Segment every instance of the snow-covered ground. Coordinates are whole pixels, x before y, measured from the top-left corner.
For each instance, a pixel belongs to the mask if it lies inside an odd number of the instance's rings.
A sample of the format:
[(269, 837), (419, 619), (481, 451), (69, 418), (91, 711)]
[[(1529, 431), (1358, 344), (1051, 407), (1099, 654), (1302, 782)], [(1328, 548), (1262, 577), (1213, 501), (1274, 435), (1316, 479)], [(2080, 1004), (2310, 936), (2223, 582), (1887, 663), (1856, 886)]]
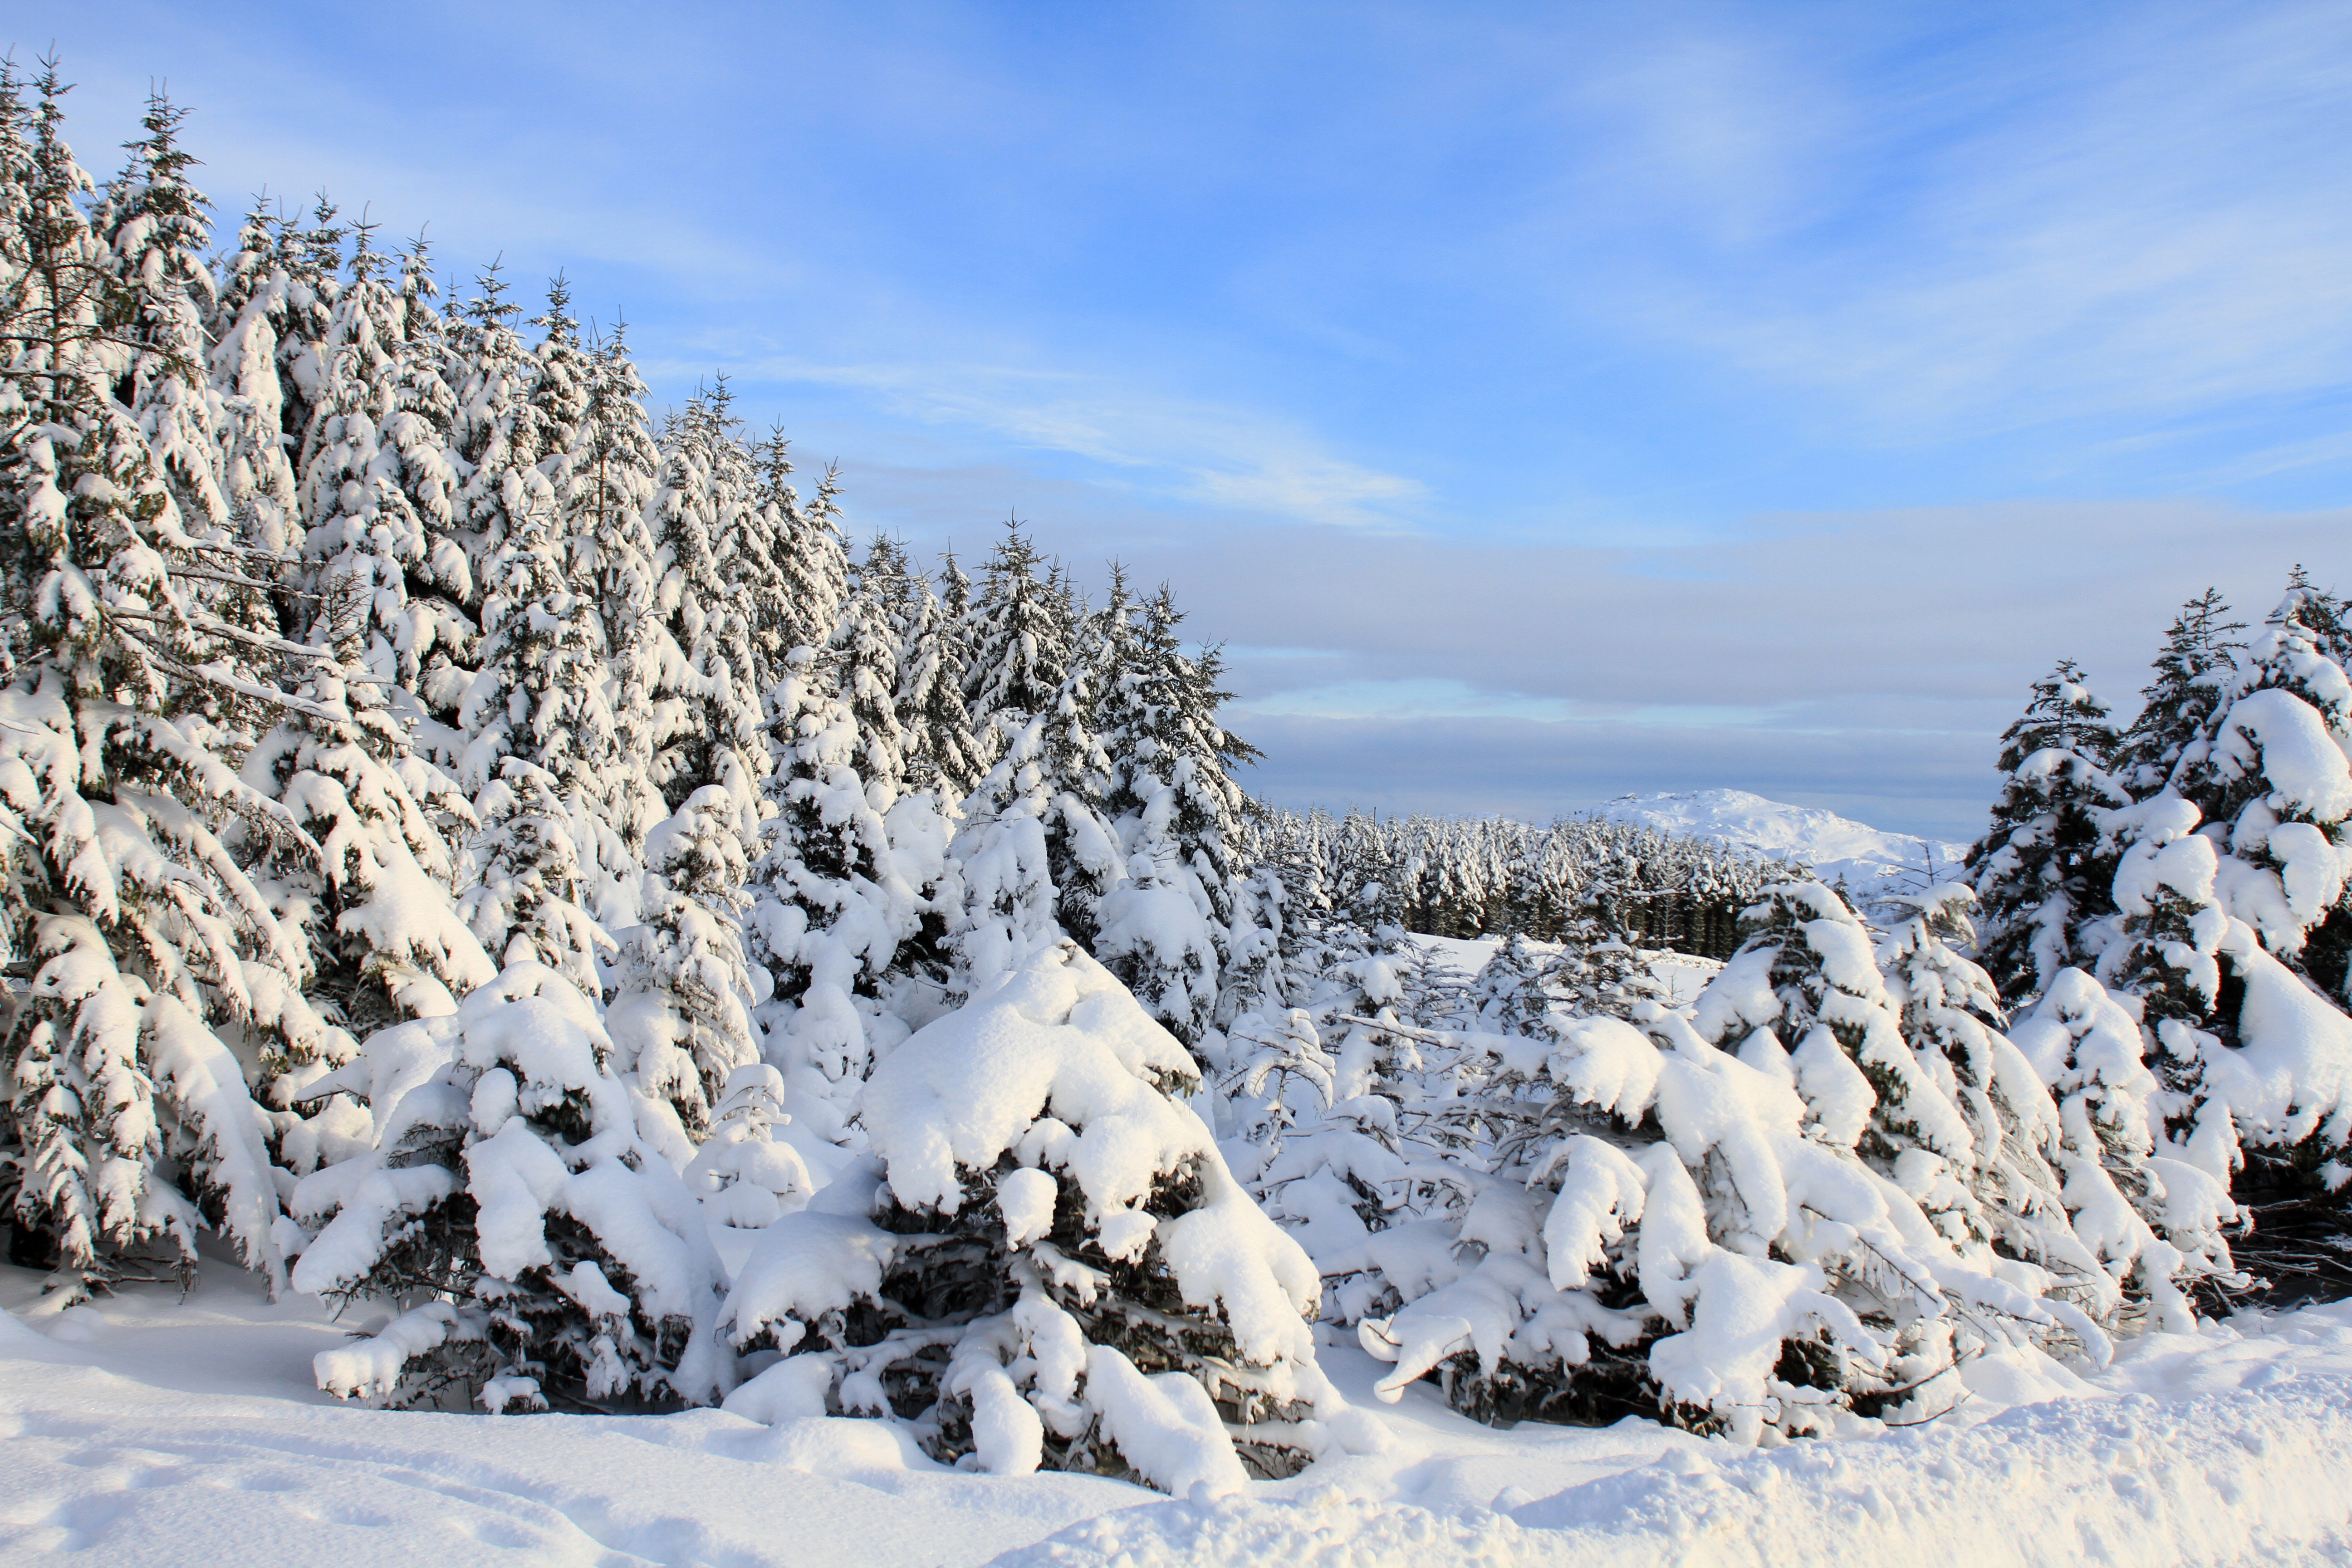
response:
[(1930, 852), (1937, 881), (1958, 873), (1967, 845), (1887, 833), (1824, 810), (1792, 805), (1738, 790), (1717, 789), (1681, 793), (1623, 796), (1583, 809), (1581, 815), (1708, 839), (1768, 858), (1809, 862), (1822, 880), (1835, 882), (1842, 875), (1856, 891), (1872, 891), (1906, 877), (1916, 880), (1928, 868)]
[[(1696, 955), (1664, 950), (1649, 952), (1648, 970), (1664, 986), (1665, 999), (1676, 1007), (1691, 1003), (1722, 965), (1719, 962)], [(1475, 977), (1494, 955), (1501, 942), (1496, 937), (1460, 939), (1414, 933), (1405, 939), (1459, 973), (1465, 980)], [(1532, 943), (1540, 952), (1557, 952), (1558, 943)]]
[(2115, 1367), (2088, 1383), (2025, 1354), (1969, 1368), (1970, 1398), (1943, 1421), (1895, 1431), (1857, 1421), (1850, 1436), (1759, 1452), (1630, 1420), (1607, 1429), (1477, 1426), (1420, 1384), (1397, 1406), (1376, 1405), (1368, 1390), (1381, 1365), (1346, 1347), (1322, 1352), (1334, 1379), (1395, 1436), (1390, 1453), (1323, 1461), (1296, 1479), (1216, 1501), (1171, 1499), (1105, 1479), (1048, 1475), (1003, 1479), (939, 1468), (879, 1421), (803, 1419), (768, 1426), (717, 1411), (633, 1417), (485, 1416), (379, 1412), (339, 1406), (311, 1388), (311, 1355), (342, 1342), (313, 1300), (266, 1304), (251, 1277), (216, 1261), (188, 1301), (152, 1286), (59, 1314), (44, 1311), (34, 1274), (0, 1268), (0, 1563), (317, 1564), (790, 1564), (809, 1568), (984, 1564), (1805, 1564), (2352, 1563), (2352, 1303), (2131, 1342)]

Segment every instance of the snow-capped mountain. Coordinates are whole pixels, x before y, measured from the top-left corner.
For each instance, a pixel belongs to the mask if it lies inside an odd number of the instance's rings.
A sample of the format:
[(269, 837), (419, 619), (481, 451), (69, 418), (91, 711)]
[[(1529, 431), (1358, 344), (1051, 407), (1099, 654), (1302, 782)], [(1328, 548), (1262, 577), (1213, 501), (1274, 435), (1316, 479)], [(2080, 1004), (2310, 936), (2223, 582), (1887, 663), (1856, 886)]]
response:
[(1856, 890), (1872, 890), (1932, 870), (1935, 881), (1948, 880), (1958, 875), (1967, 845), (1889, 833), (1823, 810), (1781, 803), (1740, 790), (1714, 789), (1640, 795), (1629, 795), (1587, 808), (1581, 815), (1709, 839), (1768, 858), (1807, 862), (1822, 879), (1833, 882), (1842, 877)]

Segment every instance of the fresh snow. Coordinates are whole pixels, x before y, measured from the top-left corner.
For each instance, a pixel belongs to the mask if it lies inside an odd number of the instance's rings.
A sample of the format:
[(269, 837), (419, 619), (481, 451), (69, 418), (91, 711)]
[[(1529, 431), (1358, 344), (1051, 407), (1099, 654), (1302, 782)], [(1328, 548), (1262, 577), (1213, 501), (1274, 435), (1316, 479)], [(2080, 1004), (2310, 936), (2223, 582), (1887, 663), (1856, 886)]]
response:
[(307, 1297), (266, 1303), (258, 1280), (216, 1259), (189, 1299), (149, 1285), (59, 1312), (45, 1306), (37, 1273), (0, 1268), (0, 1427), (10, 1438), (0, 1495), (0, 1563), (99, 1560), (117, 1568), (227, 1561), (241, 1564), (793, 1564), (796, 1568), (1005, 1564), (1415, 1564), (1884, 1563), (2352, 1563), (2352, 1302), (2129, 1341), (2112, 1368), (2085, 1382), (2024, 1351), (1979, 1361), (1966, 1374), (1971, 1396), (1948, 1418), (1901, 1430), (1853, 1422), (1847, 1435), (1759, 1451), (1631, 1420), (1608, 1428), (1485, 1428), (1454, 1414), (1426, 1383), (1381, 1405), (1370, 1385), (1388, 1368), (1350, 1348), (1325, 1347), (1320, 1358), (1343, 1392), (1395, 1436), (1387, 1453), (1328, 1458), (1291, 1480), (1182, 1499), (1072, 1473), (986, 1476), (937, 1467), (887, 1422), (795, 1415), (787, 1398), (757, 1415), (709, 1409), (660, 1416), (486, 1416), (365, 1410), (339, 1405), (312, 1386), (313, 1354), (353, 1342)]
[(1948, 880), (1958, 874), (1968, 845), (1889, 833), (1820, 809), (1790, 805), (1737, 789), (1708, 790), (1623, 796), (1583, 809), (1578, 815), (1710, 840), (1767, 858), (1808, 863), (1822, 880), (1834, 883), (1842, 877), (1855, 891), (1866, 893), (1920, 878), (1933, 851), (1935, 880)]
[[(1692, 1003), (1722, 966), (1718, 961), (1670, 950), (1643, 951), (1649, 974), (1663, 987), (1663, 1001), (1679, 1007)], [(1452, 971), (1456, 978), (1465, 983), (1475, 979), (1502, 944), (1500, 937), (1454, 938), (1407, 932), (1404, 942), (1429, 954), (1433, 962)], [(1558, 943), (1532, 942), (1530, 947), (1546, 953), (1559, 951)]]

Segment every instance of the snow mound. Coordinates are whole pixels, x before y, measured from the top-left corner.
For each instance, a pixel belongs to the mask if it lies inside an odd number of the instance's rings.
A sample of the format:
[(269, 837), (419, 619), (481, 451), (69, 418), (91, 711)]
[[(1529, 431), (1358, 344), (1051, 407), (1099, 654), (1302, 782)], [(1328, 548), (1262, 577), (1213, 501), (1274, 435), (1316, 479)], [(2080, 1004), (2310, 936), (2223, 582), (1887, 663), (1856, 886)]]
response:
[(1858, 892), (1873, 892), (1916, 879), (1928, 868), (1931, 852), (1935, 881), (1957, 878), (1968, 845), (1890, 833), (1818, 809), (1789, 805), (1740, 790), (1715, 789), (1642, 795), (1629, 795), (1583, 809), (1580, 816), (1714, 841), (1768, 859), (1808, 862), (1825, 882), (1843, 879)]
[[(1830, 1565), (2168, 1563), (2344, 1562), (2352, 1549), (2352, 1304), (2265, 1314), (2135, 1341), (2109, 1370), (2078, 1380), (2028, 1351), (1983, 1357), (1968, 1370), (1972, 1398), (1946, 1419), (1899, 1430), (1857, 1422), (1846, 1435), (1772, 1450), (1744, 1449), (1633, 1421), (1611, 1428), (1479, 1426), (1420, 1384), (1377, 1417), (1397, 1441), (1380, 1455), (1332, 1455), (1288, 1482), (1251, 1482), (1237, 1495), (1162, 1499), (1122, 1482), (1071, 1474), (976, 1475), (933, 1464), (890, 1422), (808, 1416), (809, 1398), (770, 1373), (767, 1407), (648, 1416), (539, 1415), (520, 1420), (336, 1405), (310, 1386), (313, 1353), (352, 1342), (312, 1299), (268, 1300), (257, 1279), (208, 1269), (184, 1302), (173, 1286), (131, 1285), (89, 1307), (55, 1310), (33, 1271), (0, 1268), (0, 1425), (11, 1459), (0, 1512), (0, 1563), (46, 1561), (73, 1553), (128, 1568), (230, 1561), (249, 1568), (303, 1563), (733, 1564), (745, 1568), (963, 1568), (1032, 1565), (1404, 1563), (1422, 1567), (1795, 1561)], [(1363, 1404), (1386, 1364), (1336, 1346), (1324, 1351), (1342, 1394)]]

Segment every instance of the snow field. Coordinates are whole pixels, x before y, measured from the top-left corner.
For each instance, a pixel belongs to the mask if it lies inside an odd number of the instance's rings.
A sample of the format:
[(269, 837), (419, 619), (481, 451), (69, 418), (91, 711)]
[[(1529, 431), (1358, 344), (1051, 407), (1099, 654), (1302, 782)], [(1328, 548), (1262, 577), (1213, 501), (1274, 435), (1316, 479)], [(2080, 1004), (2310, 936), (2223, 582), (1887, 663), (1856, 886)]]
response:
[[(1286, 1483), (1251, 1483), (1238, 1496), (1177, 1499), (1076, 1474), (986, 1477), (938, 1467), (881, 1421), (790, 1418), (768, 1426), (716, 1409), (661, 1416), (473, 1416), (337, 1406), (310, 1385), (312, 1353), (347, 1342), (310, 1300), (268, 1305), (251, 1277), (215, 1268), (184, 1304), (170, 1288), (137, 1286), (91, 1307), (47, 1310), (33, 1273), (0, 1269), (1, 1563), (237, 1564), (793, 1564), (796, 1568), (1003, 1565), (1376, 1564), (1967, 1564), (2352, 1563), (2352, 1304), (2131, 1341), (2114, 1368), (2086, 1382), (2023, 1352), (1968, 1369), (1971, 1397), (1946, 1420), (1895, 1431), (1856, 1421), (1840, 1436), (1759, 1451), (1631, 1421), (1608, 1428), (1485, 1428), (1454, 1415), (1425, 1384), (1376, 1415), (1397, 1440), (1390, 1453), (1325, 1459)], [(1326, 1347), (1324, 1367), (1360, 1409), (1384, 1366), (1348, 1348)]]

